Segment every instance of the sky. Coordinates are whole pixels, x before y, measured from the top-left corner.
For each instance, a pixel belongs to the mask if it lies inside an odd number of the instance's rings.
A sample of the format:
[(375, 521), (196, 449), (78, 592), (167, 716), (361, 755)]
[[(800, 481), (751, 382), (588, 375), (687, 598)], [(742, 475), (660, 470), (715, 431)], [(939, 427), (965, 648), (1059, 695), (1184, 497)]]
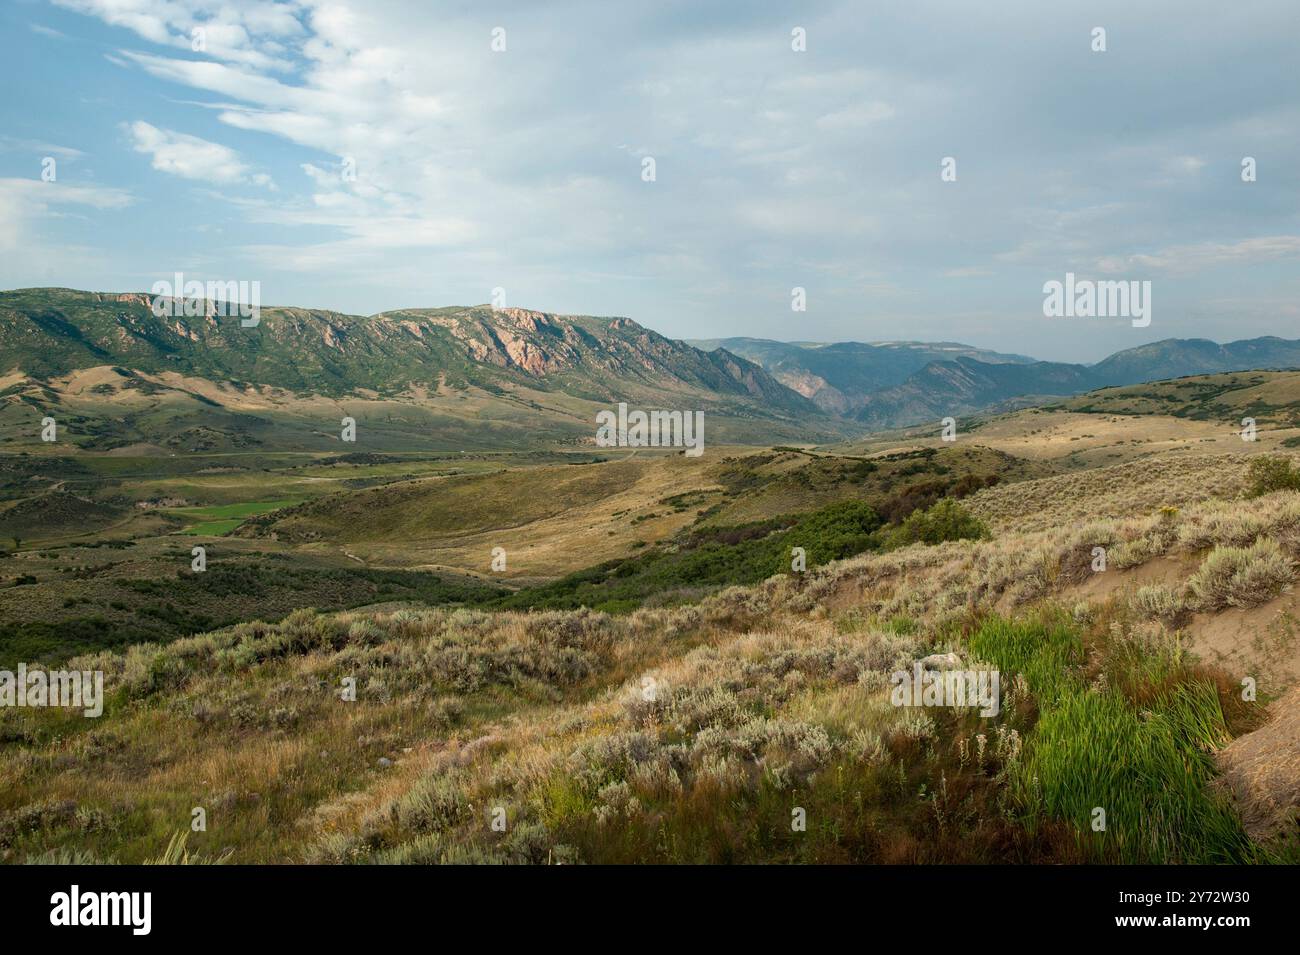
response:
[[(5, 0), (0, 9), (0, 288), (54, 286), (142, 292), (177, 272), (201, 281), (260, 281), (262, 302), (360, 313), (496, 302), (564, 314), (624, 315), (671, 337), (749, 337), (814, 341), (948, 340), (1060, 361), (1095, 361), (1117, 350), (1166, 338), (1300, 337), (1300, 4), (1293, 0), (1069, 2), (1065, 0), (854, 2), (526, 2), (99, 0)], [(1150, 282), (1150, 324), (1139, 328), (1127, 317), (1045, 317), (1044, 285), (1069, 273), (1085, 280)], [(805, 311), (792, 309), (793, 288), (804, 289)], [(1243, 180), (1244, 158), (1254, 159), (1254, 181)]]

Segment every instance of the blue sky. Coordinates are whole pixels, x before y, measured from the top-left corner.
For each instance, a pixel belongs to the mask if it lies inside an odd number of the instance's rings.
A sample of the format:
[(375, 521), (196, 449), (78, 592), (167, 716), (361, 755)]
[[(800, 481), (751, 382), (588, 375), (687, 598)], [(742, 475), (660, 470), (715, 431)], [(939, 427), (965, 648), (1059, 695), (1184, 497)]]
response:
[[(1149, 2), (643, 3), (204, 2), (200, 0), (11, 0), (0, 7), (0, 287), (51, 285), (138, 292), (179, 270), (191, 278), (260, 281), (263, 301), (368, 314), (390, 308), (485, 303), (500, 286), (509, 304), (565, 313), (624, 315), (674, 337), (756, 336), (789, 340), (954, 340), (1056, 360), (1091, 361), (1122, 348), (1167, 337), (1300, 337), (1300, 7), (1291, 0), (1234, 3)], [(1043, 284), (1065, 275), (1152, 282), (1152, 324), (1135, 329), (1127, 319), (1050, 319), (1042, 316)], [(792, 287), (807, 289), (807, 312), (790, 311)], [(1257, 160), (1257, 182), (1241, 181), (1244, 156)], [(957, 181), (941, 182), (941, 161), (956, 158)], [(1092, 51), (1094, 27), (1106, 29), (1106, 52)], [(790, 48), (794, 28), (806, 30), (806, 51)], [(54, 182), (41, 180), (45, 157), (56, 160)], [(642, 180), (644, 158), (655, 159), (655, 181)], [(505, 51), (491, 49), (496, 27), (505, 30)]]

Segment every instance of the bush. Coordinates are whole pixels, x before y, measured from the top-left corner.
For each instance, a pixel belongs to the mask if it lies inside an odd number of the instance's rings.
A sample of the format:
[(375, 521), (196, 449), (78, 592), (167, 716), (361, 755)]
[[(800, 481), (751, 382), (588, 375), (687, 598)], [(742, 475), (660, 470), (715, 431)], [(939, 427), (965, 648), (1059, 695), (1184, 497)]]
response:
[(1300, 471), (1295, 470), (1291, 459), (1287, 457), (1257, 457), (1251, 461), (1248, 472), (1249, 496), (1255, 497), (1281, 490), (1300, 490)]
[(890, 536), (890, 544), (897, 546), (918, 542), (934, 545), (945, 541), (967, 539), (985, 539), (992, 535), (982, 521), (952, 499), (943, 499), (925, 510), (911, 513)]
[(1198, 571), (1188, 582), (1202, 609), (1212, 610), (1227, 606), (1249, 607), (1263, 603), (1280, 593), (1294, 578), (1294, 564), (1283, 552), (1277, 543), (1267, 538), (1260, 538), (1254, 545), (1244, 548), (1218, 546), (1208, 555)]
[(841, 501), (806, 514), (782, 516), (741, 526), (701, 528), (672, 548), (664, 548), (578, 571), (552, 583), (522, 590), (499, 601), (499, 608), (570, 609), (586, 606), (613, 613), (630, 612), (652, 597), (658, 603), (672, 603), (686, 597), (698, 597), (701, 588), (752, 585), (791, 569), (792, 547), (804, 547), (809, 568), (876, 548), (881, 520), (873, 508), (862, 501)]
[(1158, 618), (1164, 620), (1171, 620), (1179, 615), (1183, 609), (1183, 602), (1179, 593), (1168, 586), (1157, 584), (1140, 587), (1132, 599), (1133, 606), (1144, 616)]

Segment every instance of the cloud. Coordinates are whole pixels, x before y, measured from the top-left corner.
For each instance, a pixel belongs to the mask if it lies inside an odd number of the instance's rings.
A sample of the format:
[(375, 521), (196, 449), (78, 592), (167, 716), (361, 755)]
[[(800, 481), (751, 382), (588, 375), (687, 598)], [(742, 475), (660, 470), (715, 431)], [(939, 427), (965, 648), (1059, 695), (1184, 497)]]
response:
[(894, 117), (896, 113), (895, 109), (887, 103), (879, 102), (872, 102), (863, 104), (856, 104), (819, 117), (816, 121), (817, 128), (828, 130), (836, 130), (862, 128)]
[(38, 23), (28, 23), (29, 28), (33, 33), (53, 39), (64, 40), (68, 39), (67, 35), (57, 30)]
[(53, 156), (59, 159), (70, 161), (84, 158), (86, 154), (81, 150), (70, 147), (45, 142), (0, 136), (0, 150), (6, 151), (25, 152), (40, 157)]
[[(54, 0), (103, 22), (107, 55), (144, 85), (134, 117), (166, 98), (191, 136), (136, 122), (130, 140), (160, 171), (224, 187), (275, 172), (279, 192), (242, 196), (213, 255), (255, 257), (260, 267), (293, 273), (277, 296), (368, 313), (403, 302), (483, 301), (493, 286), (509, 286), (511, 301), (569, 312), (633, 315), (670, 334), (777, 334), (788, 324), (788, 288), (806, 285), (812, 302), (799, 333), (808, 338), (885, 338), (978, 315), (993, 347), (1023, 351), (1037, 342), (1071, 359), (1132, 343), (1098, 334), (1066, 342), (1058, 324), (1035, 340), (1005, 315), (1035, 313), (1043, 277), (1089, 268), (1164, 270), (1232, 263), (1249, 288), (1253, 268), (1295, 268), (1287, 244), (1300, 187), (1286, 172), (1300, 164), (1300, 108), (1284, 79), (1292, 57), (1288, 0), (1258, 0), (1248, 16), (1208, 7), (1190, 15), (1177, 0), (1099, 0), (1095, 21), (1112, 24), (1112, 50), (1103, 57), (1088, 52), (1088, 24), (1034, 0), (1008, 0), (991, 8), (956, 0), (880, 5), (866, 18), (852, 5), (829, 0), (800, 8), (809, 51), (790, 50), (789, 4), (761, 0), (742, 5), (618, 5), (589, 0), (496, 4), (490, 17), (475, 5), (442, 6), (435, 17), (421, 0)], [(1260, 181), (1246, 186), (1238, 176), (1243, 154), (1259, 158)], [(989, 278), (960, 284), (961, 309), (938, 276)], [(958, 158), (959, 180), (944, 184), (939, 176), (943, 156)], [(508, 52), (492, 53), (490, 30), (500, 24), (508, 30)], [(642, 155), (656, 158), (656, 182), (640, 179)], [(1165, 334), (1215, 334), (1208, 326), (1160, 329)], [(193, 50), (194, 28), (205, 28), (205, 49)], [(221, 144), (237, 129), (240, 153)]]
[(292, 41), (301, 37), (303, 30), (298, 18), (303, 8), (298, 2), (261, 2), (257, 0), (224, 0), (217, 2), (202, 0), (51, 0), (58, 6), (98, 18), (111, 25), (124, 28), (151, 42), (263, 70), (288, 69)]
[(1291, 259), (1300, 260), (1300, 235), (1276, 235), (1244, 239), (1223, 243), (1202, 243), (1173, 246), (1151, 253), (1140, 253), (1127, 256), (1102, 258), (1097, 264), (1098, 271), (1115, 274), (1120, 273), (1130, 274), (1145, 271), (1173, 273), (1196, 273), (1207, 269), (1225, 266), (1244, 266)]
[(55, 219), (77, 214), (77, 207), (102, 211), (122, 209), (132, 203), (133, 195), (121, 189), (43, 181), (38, 179), (0, 178), (0, 250), (8, 254), (20, 254), (29, 259), (59, 260), (62, 250), (48, 246), (42, 239), (41, 225)]
[(229, 147), (193, 136), (155, 127), (145, 121), (139, 120), (127, 126), (136, 152), (149, 155), (154, 169), (187, 179), (222, 185), (249, 183), (268, 187), (274, 185), (268, 175), (255, 172), (241, 160), (238, 153)]
[(1170, 169), (1187, 174), (1195, 174), (1204, 168), (1207, 164), (1206, 160), (1199, 157), (1191, 156), (1178, 156), (1169, 162)]

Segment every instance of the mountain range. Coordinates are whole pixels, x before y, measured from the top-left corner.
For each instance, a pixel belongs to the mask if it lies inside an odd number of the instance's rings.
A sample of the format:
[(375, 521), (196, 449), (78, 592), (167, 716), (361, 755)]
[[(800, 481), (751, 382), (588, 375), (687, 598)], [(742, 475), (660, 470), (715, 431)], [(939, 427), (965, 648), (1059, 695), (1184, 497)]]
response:
[(709, 440), (749, 443), (832, 440), (848, 433), (847, 424), (776, 380), (760, 366), (723, 349), (705, 351), (668, 338), (627, 319), (555, 315), (520, 308), (460, 307), (397, 310), (366, 316), (303, 308), (262, 308), (255, 328), (205, 302), (195, 316), (154, 315), (147, 293), (90, 293), (67, 289), (26, 289), (0, 293), (0, 399), (40, 406), (62, 403), (65, 413), (90, 419), (82, 434), (97, 434), (99, 448), (138, 443), (206, 450), (277, 445), (286, 439), (305, 449), (330, 443), (341, 414), (351, 415), (386, 448), (511, 448), (540, 442), (591, 443), (595, 411), (621, 401), (646, 409), (702, 410), (710, 420)]
[(816, 402), (822, 409), (852, 419), (871, 429), (904, 426), (988, 409), (1018, 398), (1069, 396), (1101, 388), (1195, 375), (1256, 369), (1300, 369), (1300, 341), (1263, 337), (1222, 344), (1203, 339), (1168, 339), (1120, 351), (1093, 365), (1037, 361), (1029, 357), (992, 352), (954, 343), (891, 342), (877, 343), (785, 343), (749, 338), (731, 338), (693, 342), (701, 347), (714, 347), (748, 358), (767, 369), (778, 381)]
[(721, 348), (706, 352), (658, 334), (628, 319), (551, 315), (519, 308), (461, 307), (399, 310), (366, 317), (298, 308), (264, 308), (256, 328), (217, 316), (210, 305), (198, 316), (159, 317), (151, 312), (149, 295), (88, 293), (57, 288), (0, 293), (0, 351), (7, 365), (44, 378), (110, 362), (144, 372), (166, 372), (338, 395), (361, 388), (394, 395), (416, 384), (432, 387), (544, 382), (574, 395), (604, 402), (627, 394), (628, 387), (697, 388), (716, 395), (759, 401), (766, 409), (805, 414), (815, 411), (807, 400), (780, 385), (758, 366)]
[(208, 302), (190, 316), (155, 315), (145, 293), (101, 293), (63, 289), (0, 291), (0, 443), (25, 443), (36, 437), (37, 409), (71, 424), (80, 446), (102, 450), (138, 445), (174, 450), (305, 449), (338, 448), (337, 419), (351, 414), (367, 432), (371, 449), (510, 448), (547, 443), (590, 445), (595, 412), (621, 401), (646, 409), (704, 410), (710, 422), (709, 440), (722, 443), (824, 443), (879, 429), (917, 424), (1035, 399), (1059, 398), (1110, 386), (1224, 371), (1300, 368), (1300, 341), (1261, 338), (1222, 345), (1200, 339), (1171, 339), (1121, 351), (1094, 365), (1046, 362), (951, 342), (785, 343), (748, 337), (678, 342), (626, 318), (561, 315), (524, 309), (481, 306), (401, 309), (367, 316), (292, 307), (264, 307), (255, 328), (223, 316)]
[(705, 349), (722, 349), (753, 361), (772, 373), (777, 380), (814, 401), (822, 408), (834, 414), (851, 416), (863, 407), (870, 394), (902, 384), (911, 376), (932, 363), (966, 358), (989, 364), (1032, 364), (1035, 360), (1026, 356), (1002, 354), (957, 343), (893, 342), (788, 343), (752, 338), (728, 338), (709, 340), (688, 340), (689, 344)]

